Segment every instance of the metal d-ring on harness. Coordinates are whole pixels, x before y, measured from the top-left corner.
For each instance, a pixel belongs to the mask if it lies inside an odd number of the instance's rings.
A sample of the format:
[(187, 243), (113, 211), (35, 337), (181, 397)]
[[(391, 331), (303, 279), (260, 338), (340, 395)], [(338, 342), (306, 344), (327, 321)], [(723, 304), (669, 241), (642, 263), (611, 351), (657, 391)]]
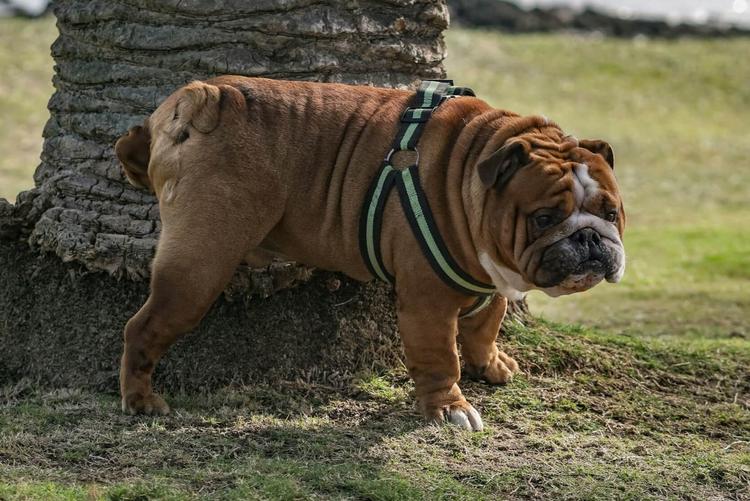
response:
[[(367, 194), (361, 215), (359, 236), (361, 253), (371, 273), (382, 280), (394, 284), (394, 278), (385, 268), (381, 252), (380, 238), (384, 205), (392, 188), (397, 185), (402, 206), (411, 228), (432, 268), (446, 284), (461, 292), (478, 298), (468, 311), (462, 313), (461, 318), (472, 315), (489, 305), (495, 292), (495, 286), (476, 281), (458, 265), (449, 252), (438, 231), (433, 215), (419, 179), (418, 166), (419, 157), (416, 147), (426, 123), (436, 108), (447, 99), (458, 96), (475, 96), (470, 88), (454, 87), (452, 81), (446, 80), (422, 81), (410, 108), (406, 109), (400, 120), (400, 128), (395, 140)], [(392, 155), (399, 151), (409, 151), (418, 154), (414, 164), (403, 170), (395, 169), (391, 163)]]

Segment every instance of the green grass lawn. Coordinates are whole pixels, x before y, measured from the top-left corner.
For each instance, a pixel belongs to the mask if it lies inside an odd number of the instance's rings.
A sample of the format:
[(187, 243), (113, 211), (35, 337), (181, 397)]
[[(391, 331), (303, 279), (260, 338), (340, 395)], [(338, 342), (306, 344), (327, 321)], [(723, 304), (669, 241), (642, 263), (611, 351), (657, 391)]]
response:
[(49, 115), (46, 105), (52, 93), (53, 62), (50, 53), (50, 47), (57, 34), (53, 19), (49, 18), (36, 21), (0, 18), (0, 198), (5, 198), (13, 202), (18, 192), (33, 187), (32, 173), (40, 161), (43, 128)]
[[(456, 30), (448, 34), (448, 74), (497, 106), (524, 113), (543, 113), (579, 137), (601, 137), (613, 143), (629, 221), (625, 240), (630, 262), (623, 284), (599, 286), (589, 293), (552, 301), (534, 294), (531, 308), (558, 322), (582, 322), (587, 328), (542, 321), (530, 326), (512, 326), (503, 344), (520, 363), (525, 373), (503, 388), (462, 381), (464, 392), (483, 414), (486, 431), (472, 434), (450, 427), (422, 426), (409, 395), (413, 387), (400, 367), (386, 374), (363, 374), (350, 386), (338, 389), (292, 382), (231, 389), (208, 395), (171, 395), (176, 412), (168, 417), (150, 418), (121, 416), (116, 397), (69, 390), (44, 391), (30, 382), (0, 386), (0, 499), (379, 499), (488, 499), (519, 498), (578, 499), (750, 499), (750, 231), (750, 59), (750, 40), (692, 41), (626, 41), (556, 35), (512, 36)], [(28, 187), (37, 162), (51, 72), (47, 46), (54, 37), (53, 21), (0, 21), (0, 112), (5, 120), (0, 135), (0, 195), (12, 198), (18, 189)], [(21, 139), (37, 141), (26, 149)]]

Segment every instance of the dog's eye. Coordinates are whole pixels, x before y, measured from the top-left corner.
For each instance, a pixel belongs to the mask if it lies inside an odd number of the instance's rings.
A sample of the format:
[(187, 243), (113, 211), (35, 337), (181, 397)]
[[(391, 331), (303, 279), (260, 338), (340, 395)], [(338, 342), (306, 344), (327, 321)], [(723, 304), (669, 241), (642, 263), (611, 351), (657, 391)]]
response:
[(618, 213), (616, 210), (612, 210), (608, 212), (607, 212), (605, 216), (605, 219), (610, 222), (615, 222), (617, 218)]
[(542, 214), (534, 217), (534, 221), (536, 226), (541, 229), (547, 228), (547, 227), (551, 226), (554, 220), (552, 216), (548, 214)]

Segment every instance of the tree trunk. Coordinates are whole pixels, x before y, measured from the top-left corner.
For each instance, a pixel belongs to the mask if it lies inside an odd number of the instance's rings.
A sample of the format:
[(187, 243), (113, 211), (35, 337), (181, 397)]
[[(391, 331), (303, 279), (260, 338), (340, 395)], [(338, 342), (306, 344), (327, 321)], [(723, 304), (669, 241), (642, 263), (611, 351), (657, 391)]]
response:
[(525, 298), (517, 301), (509, 301), (504, 323), (505, 324), (509, 322), (516, 322), (525, 323), (529, 320), (530, 314), (528, 304)]
[(31, 229), (30, 243), (69, 261), (79, 261), (89, 268), (138, 279), (148, 275), (160, 227), (156, 198), (127, 184), (113, 153), (113, 142), (130, 126), (141, 123), (165, 97), (187, 82), (223, 74), (374, 84), (381, 86), (409, 85), (419, 78), (444, 76), (442, 31), (447, 27), (446, 9), (442, 1), (377, 0), (361, 1), (264, 0), (258, 1), (231, 0), (162, 2), (142, 0), (131, 3), (100, 1), (58, 1), (55, 10), (61, 35), (51, 48), (56, 62), (55, 92), (50, 101), (51, 117), (46, 127), (42, 162), (35, 175), (36, 188), (22, 196), (19, 207)]
[[(407, 87), (419, 79), (444, 77), (442, 31), (448, 26), (445, 0), (194, 0), (113, 2), (102, 0), (63, 0), (54, 5), (60, 34), (52, 48), (56, 72), (41, 163), (34, 176), (35, 188), (19, 195), (16, 206), (0, 201), (0, 295), (0, 380), (24, 377), (59, 385), (92, 386), (115, 390), (123, 323), (140, 307), (147, 294), (146, 282), (160, 229), (158, 206), (153, 196), (128, 185), (112, 152), (115, 139), (131, 126), (142, 122), (168, 94), (191, 80), (227, 74)], [(173, 349), (165, 359), (162, 384), (174, 388), (208, 387), (264, 376), (341, 378), (363, 369), (392, 366), (400, 356), (390, 293), (383, 285), (364, 285), (291, 263), (277, 263), (268, 268), (239, 270), (227, 294), (245, 299), (232, 303), (222, 297), (197, 332)], [(39, 250), (48, 254), (44, 260), (35, 256)]]

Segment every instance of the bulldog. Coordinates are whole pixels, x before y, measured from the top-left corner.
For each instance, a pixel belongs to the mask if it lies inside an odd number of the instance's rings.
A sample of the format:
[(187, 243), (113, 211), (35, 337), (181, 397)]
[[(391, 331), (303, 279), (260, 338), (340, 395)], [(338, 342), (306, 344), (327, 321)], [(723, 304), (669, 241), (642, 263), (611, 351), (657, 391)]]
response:
[[(363, 201), (414, 94), (407, 90), (226, 76), (187, 85), (170, 95), (142, 125), (134, 127), (117, 141), (115, 151), (131, 184), (154, 191), (159, 202), (162, 231), (153, 265), (149, 300), (125, 325), (120, 380), (123, 412), (166, 415), (169, 405), (152, 391), (151, 376), (157, 361), (178, 338), (195, 327), (227, 284), (238, 265), (244, 262), (259, 265), (279, 256), (364, 281), (375, 278), (360, 254), (358, 228)], [(491, 384), (505, 384), (519, 369), (517, 362), (496, 347), (496, 338), (508, 303), (537, 288), (554, 297), (587, 290), (603, 280), (619, 282), (626, 264), (622, 238), (625, 216), (614, 172), (612, 147), (600, 140), (577, 140), (542, 116), (524, 116), (494, 108), (474, 96), (449, 99), (434, 110), (418, 143), (419, 175), (437, 227), (453, 259), (475, 280), (493, 284), (498, 293), (482, 311), (463, 316), (478, 299), (448, 286), (431, 268), (394, 194), (385, 199), (379, 243), (383, 265), (394, 279), (398, 326), (420, 410), (429, 421), (449, 422), (471, 430), (482, 430), (482, 418), (460, 391), (460, 351), (467, 372)]]

